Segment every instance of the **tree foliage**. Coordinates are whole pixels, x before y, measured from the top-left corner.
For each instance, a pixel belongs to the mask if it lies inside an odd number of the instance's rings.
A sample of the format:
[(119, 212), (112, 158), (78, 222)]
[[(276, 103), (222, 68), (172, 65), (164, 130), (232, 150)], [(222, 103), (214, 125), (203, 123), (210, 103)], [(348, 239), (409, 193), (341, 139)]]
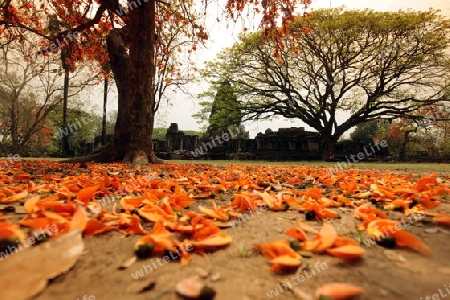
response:
[[(291, 39), (287, 39), (280, 49), (279, 44), (264, 40), (262, 32), (245, 34), (240, 37), (240, 42), (220, 53), (216, 61), (209, 63), (204, 72), (206, 78), (213, 82), (226, 78), (236, 89), (245, 120), (269, 118), (274, 115), (299, 119), (318, 131), (321, 135), (325, 146), (324, 160), (332, 156), (335, 143), (344, 132), (361, 123), (382, 118), (421, 118), (413, 113), (421, 107), (449, 99), (448, 83), (450, 79), (449, 57), (445, 52), (450, 40), (450, 22), (434, 11), (416, 12), (412, 11), (380, 12), (369, 10), (358, 11), (340, 8), (319, 10), (309, 18), (299, 18), (289, 27)], [(339, 111), (351, 111), (351, 116), (339, 125), (336, 116)]]
[(211, 136), (226, 131), (231, 126), (240, 126), (241, 124), (242, 116), (236, 94), (231, 84), (227, 81), (213, 84), (211, 89), (199, 95), (199, 98), (204, 98), (215, 99), (211, 102), (207, 101), (201, 101), (200, 103), (202, 110), (193, 116), (199, 120), (199, 124), (208, 120), (208, 124), (206, 132), (206, 135)]
[(367, 144), (373, 140), (377, 135), (379, 125), (379, 121), (377, 120), (367, 122), (358, 124), (355, 129), (356, 130), (352, 132), (350, 136), (353, 141), (359, 141), (363, 143)]

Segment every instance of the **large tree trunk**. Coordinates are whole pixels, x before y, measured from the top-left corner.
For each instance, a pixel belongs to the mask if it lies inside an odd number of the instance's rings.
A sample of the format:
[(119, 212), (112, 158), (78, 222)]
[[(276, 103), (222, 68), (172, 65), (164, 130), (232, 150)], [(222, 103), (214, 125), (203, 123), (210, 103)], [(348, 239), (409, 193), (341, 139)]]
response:
[(404, 132), (404, 140), (400, 145), (399, 157), (399, 161), (404, 162), (408, 161), (407, 160), (406, 153), (406, 147), (409, 142), (409, 135), (411, 131), (408, 130)]
[(337, 142), (336, 140), (328, 138), (322, 137), (322, 160), (325, 161), (333, 161), (335, 158), (334, 153), (335, 155), (335, 146)]
[(71, 160), (73, 162), (93, 161), (102, 162), (123, 161), (137, 166), (151, 162), (158, 163), (164, 162), (155, 156), (152, 149), (152, 133), (154, 121), (154, 113), (152, 109), (155, 100), (154, 95), (154, 77), (155, 73), (154, 56), (155, 28), (155, 1), (144, 2), (136, 9), (130, 10), (129, 21), (126, 27), (112, 30), (107, 39), (107, 44), (111, 67), (118, 90), (118, 115), (113, 137), (104, 147), (97, 149), (91, 154), (85, 157)]

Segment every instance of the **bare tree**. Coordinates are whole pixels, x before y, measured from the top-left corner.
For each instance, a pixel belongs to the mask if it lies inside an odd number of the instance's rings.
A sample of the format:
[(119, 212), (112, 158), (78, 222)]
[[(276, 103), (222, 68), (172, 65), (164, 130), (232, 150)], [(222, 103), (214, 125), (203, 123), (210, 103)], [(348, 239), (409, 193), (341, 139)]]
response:
[[(0, 94), (2, 98), (0, 116), (0, 127), (2, 138), (3, 151), (22, 155), (34, 137), (46, 127), (45, 121), (50, 112), (54, 111), (62, 102), (61, 90), (62, 92), (61, 68), (57, 57), (53, 57), (41, 55), (34, 55), (36, 45), (29, 42), (11, 41), (0, 45), (0, 78), (2, 82), (0, 89)], [(83, 82), (78, 81), (74, 82), (74, 92), (67, 97), (79, 94), (92, 80), (92, 78)], [(84, 73), (80, 70), (72, 75), (72, 78), (79, 78)]]

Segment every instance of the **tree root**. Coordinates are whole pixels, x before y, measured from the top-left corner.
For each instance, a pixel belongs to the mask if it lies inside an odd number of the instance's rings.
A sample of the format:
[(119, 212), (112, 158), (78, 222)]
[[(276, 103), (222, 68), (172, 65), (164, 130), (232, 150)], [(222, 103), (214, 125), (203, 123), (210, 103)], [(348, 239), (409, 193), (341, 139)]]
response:
[(150, 154), (146, 154), (143, 150), (131, 151), (122, 155), (118, 149), (113, 147), (115, 146), (107, 145), (99, 148), (95, 149), (89, 154), (85, 156), (71, 158), (61, 161), (67, 163), (88, 163), (86, 162), (100, 163), (117, 162), (121, 161), (128, 164), (133, 168), (142, 166), (150, 164), (165, 164), (169, 162), (159, 158), (152, 152)]

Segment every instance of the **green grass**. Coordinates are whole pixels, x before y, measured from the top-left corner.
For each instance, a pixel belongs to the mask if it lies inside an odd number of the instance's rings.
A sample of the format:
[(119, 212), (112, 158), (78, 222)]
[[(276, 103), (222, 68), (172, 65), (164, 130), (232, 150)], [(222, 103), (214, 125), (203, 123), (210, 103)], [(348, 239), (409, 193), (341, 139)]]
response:
[[(450, 172), (450, 163), (411, 163), (389, 162), (358, 162), (350, 165), (349, 168), (358, 169), (384, 169), (400, 171), (419, 172)], [(225, 160), (173, 160), (173, 162), (183, 164), (206, 164), (219, 165), (242, 164), (267, 165), (292, 166), (308, 166), (332, 168), (338, 167), (337, 162), (309, 161), (253, 161), (249, 160), (247, 161)]]

